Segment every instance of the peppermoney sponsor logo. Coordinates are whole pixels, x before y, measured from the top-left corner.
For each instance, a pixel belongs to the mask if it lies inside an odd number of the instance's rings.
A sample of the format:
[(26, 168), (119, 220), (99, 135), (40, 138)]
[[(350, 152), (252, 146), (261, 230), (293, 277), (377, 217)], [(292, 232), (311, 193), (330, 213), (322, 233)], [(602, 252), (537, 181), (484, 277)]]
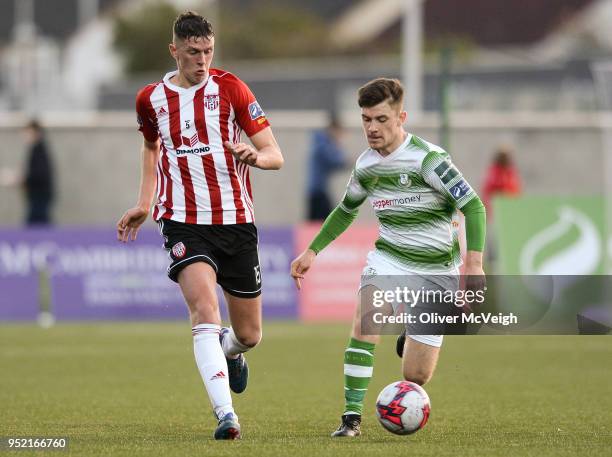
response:
[(421, 194), (406, 197), (390, 199), (385, 199), (375, 200), (371, 203), (374, 209), (382, 209), (399, 206), (403, 206), (415, 203), (421, 203)]

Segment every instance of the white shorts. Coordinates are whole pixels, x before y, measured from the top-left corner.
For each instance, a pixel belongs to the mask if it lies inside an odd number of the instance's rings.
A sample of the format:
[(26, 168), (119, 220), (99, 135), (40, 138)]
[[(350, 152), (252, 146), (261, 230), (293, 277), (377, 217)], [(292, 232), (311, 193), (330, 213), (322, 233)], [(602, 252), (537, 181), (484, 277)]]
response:
[[(368, 285), (385, 290), (391, 290), (400, 285), (399, 280), (402, 286), (406, 286), (407, 276), (414, 277), (410, 281), (410, 286), (416, 289), (423, 288), (428, 289), (457, 290), (459, 282), (459, 272), (457, 268), (445, 272), (433, 273), (412, 270), (378, 251), (378, 250), (368, 252), (366, 264), (362, 272), (359, 290)], [(433, 335), (410, 334), (411, 326), (406, 324), (406, 335), (416, 341), (434, 347), (441, 347), (443, 340), (443, 334)], [(415, 303), (415, 308), (428, 308), (423, 303)], [(394, 313), (398, 309), (397, 304), (393, 303)]]

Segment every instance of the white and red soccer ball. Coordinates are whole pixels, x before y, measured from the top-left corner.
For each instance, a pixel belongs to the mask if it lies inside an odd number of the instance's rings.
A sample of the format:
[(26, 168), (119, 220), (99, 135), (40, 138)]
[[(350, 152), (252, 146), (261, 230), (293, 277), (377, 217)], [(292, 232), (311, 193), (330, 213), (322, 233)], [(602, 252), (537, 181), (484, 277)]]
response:
[(389, 384), (381, 391), (376, 401), (376, 414), (382, 426), (389, 431), (395, 434), (402, 435), (406, 435), (414, 433), (423, 428), (427, 422), (430, 412), (430, 400), (428, 395), (422, 387), (412, 382), (406, 381), (400, 381)]

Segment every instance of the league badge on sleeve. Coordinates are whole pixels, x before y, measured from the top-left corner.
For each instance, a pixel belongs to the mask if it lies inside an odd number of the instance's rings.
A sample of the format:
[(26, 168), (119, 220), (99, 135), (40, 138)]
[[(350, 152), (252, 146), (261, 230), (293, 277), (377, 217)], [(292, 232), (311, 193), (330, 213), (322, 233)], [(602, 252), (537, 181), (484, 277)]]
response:
[(249, 110), (250, 116), (252, 120), (255, 120), (266, 115), (256, 100), (249, 105)]
[(468, 194), (471, 190), (471, 187), (467, 184), (465, 180), (461, 179), (459, 182), (449, 189), (449, 191), (454, 199), (458, 201), (463, 197)]

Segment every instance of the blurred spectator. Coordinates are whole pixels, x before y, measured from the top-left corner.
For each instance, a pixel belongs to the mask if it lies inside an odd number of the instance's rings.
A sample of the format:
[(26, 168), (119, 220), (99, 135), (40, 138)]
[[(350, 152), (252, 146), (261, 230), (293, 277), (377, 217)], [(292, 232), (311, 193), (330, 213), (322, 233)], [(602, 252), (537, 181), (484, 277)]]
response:
[(47, 225), (51, 224), (50, 210), (54, 199), (53, 166), (42, 128), (38, 121), (32, 119), (23, 130), (28, 144), (28, 156), (22, 182), (27, 204), (27, 210), (26, 225)]
[(521, 184), (519, 174), (512, 161), (512, 148), (506, 145), (502, 145), (497, 148), (493, 161), (486, 172), (482, 195), (487, 212), (487, 217), (490, 221), (492, 213), (492, 199), (498, 195), (515, 196), (521, 194)]
[(330, 175), (346, 166), (345, 152), (340, 147), (339, 141), (342, 134), (342, 128), (335, 113), (330, 113), (329, 123), (326, 129), (313, 132), (311, 148), (309, 155), (309, 171), (307, 189), (307, 201), (308, 209), (307, 220), (312, 221), (320, 221), (325, 219), (330, 213), (333, 207), (330, 199), (328, 187)]

